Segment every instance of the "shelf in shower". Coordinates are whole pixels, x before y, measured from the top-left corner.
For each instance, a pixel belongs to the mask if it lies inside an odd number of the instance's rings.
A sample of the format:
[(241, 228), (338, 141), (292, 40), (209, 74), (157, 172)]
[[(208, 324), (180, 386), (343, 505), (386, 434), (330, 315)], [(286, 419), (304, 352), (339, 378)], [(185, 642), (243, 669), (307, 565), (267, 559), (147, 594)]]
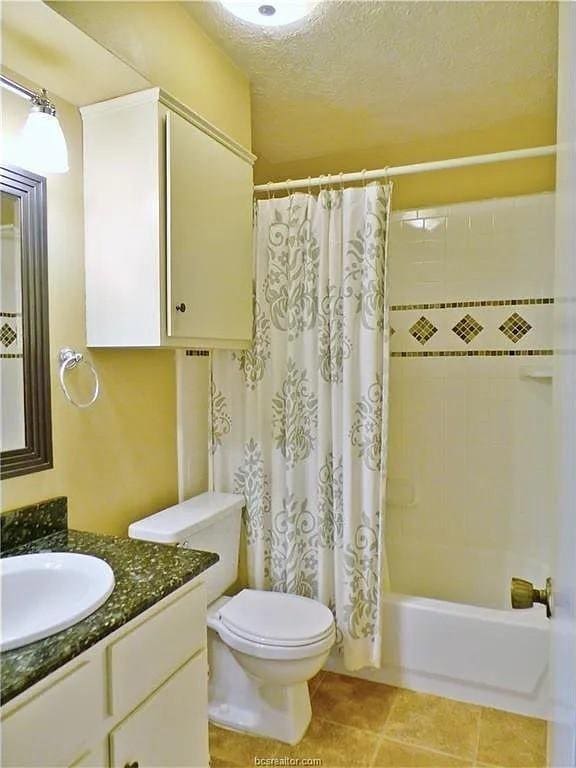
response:
[(541, 366), (536, 366), (524, 367), (520, 369), (520, 374), (521, 378), (544, 380), (552, 381), (553, 377), (553, 365), (543, 365)]

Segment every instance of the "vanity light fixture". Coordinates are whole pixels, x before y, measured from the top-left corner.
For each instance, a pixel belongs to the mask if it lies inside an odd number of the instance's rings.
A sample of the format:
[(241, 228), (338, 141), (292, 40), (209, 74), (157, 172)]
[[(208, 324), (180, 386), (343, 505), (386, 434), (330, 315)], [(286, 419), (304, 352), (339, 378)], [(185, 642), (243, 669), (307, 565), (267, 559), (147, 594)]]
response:
[(253, 2), (242, 0), (220, 0), (223, 7), (239, 19), (257, 25), (268, 27), (276, 27), (291, 24), (306, 17), (319, 0), (257, 0)]
[(15, 164), (44, 176), (53, 173), (66, 173), (69, 169), (67, 145), (64, 135), (56, 114), (56, 109), (53, 103), (48, 99), (46, 90), (42, 89), (39, 93), (25, 87), (5, 76), (0, 74), (0, 86), (18, 95), (31, 101), (31, 109), (24, 126), (16, 142), (13, 159)]

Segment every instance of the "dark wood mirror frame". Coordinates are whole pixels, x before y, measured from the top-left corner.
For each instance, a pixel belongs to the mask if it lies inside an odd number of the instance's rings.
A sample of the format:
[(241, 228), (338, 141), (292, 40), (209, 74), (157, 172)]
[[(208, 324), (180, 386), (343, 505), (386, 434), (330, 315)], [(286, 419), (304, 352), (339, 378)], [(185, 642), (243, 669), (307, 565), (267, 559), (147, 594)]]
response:
[(0, 478), (3, 479), (48, 469), (53, 466), (52, 448), (48, 292), (46, 179), (23, 169), (10, 166), (0, 166), (0, 190), (19, 199), (21, 220), (22, 321), (23, 341), (24, 402), (25, 424), (25, 447), (0, 453)]

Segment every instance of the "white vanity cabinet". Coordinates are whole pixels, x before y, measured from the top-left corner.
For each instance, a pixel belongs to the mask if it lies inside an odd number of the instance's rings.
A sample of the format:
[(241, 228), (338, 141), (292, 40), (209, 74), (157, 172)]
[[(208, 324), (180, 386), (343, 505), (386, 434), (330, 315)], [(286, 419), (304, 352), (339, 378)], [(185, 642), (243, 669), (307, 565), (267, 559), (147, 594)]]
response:
[(246, 149), (160, 90), (155, 88), (82, 108), (84, 153), (86, 295), (87, 346), (100, 347), (150, 347), (243, 348), (250, 344), (252, 328), (252, 165), (255, 158)]
[(206, 739), (206, 713), (200, 705), (207, 697), (206, 650), (187, 663), (119, 725), (110, 733), (110, 767), (123, 768), (137, 763), (140, 768), (181, 768), (185, 766), (206, 764), (197, 762), (191, 763), (191, 758)]
[(206, 624), (206, 598), (203, 584), (190, 583), (166, 598), (69, 663), (6, 704), (1, 710), (2, 754), (1, 764), (7, 768), (128, 768), (186, 768), (207, 767), (209, 763)]

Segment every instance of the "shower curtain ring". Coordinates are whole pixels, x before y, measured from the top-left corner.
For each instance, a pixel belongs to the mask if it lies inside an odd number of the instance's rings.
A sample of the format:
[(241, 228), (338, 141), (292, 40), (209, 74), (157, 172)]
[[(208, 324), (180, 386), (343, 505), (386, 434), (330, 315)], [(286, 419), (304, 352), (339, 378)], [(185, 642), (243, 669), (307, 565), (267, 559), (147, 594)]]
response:
[(311, 180), (311, 176), (308, 176), (308, 194), (311, 195), (312, 193)]
[(393, 178), (390, 176), (389, 172), (390, 166), (386, 166), (385, 171), (386, 169), (386, 182), (389, 187), (391, 191), (394, 186), (395, 182)]
[(271, 187), (272, 183), (270, 180), (267, 184), (268, 201), (272, 199), (271, 191)]
[(361, 178), (363, 187), (366, 187), (366, 173), (367, 171), (364, 167), (361, 172)]
[(340, 190), (343, 191), (343, 172), (340, 172), (339, 177), (339, 182)]

